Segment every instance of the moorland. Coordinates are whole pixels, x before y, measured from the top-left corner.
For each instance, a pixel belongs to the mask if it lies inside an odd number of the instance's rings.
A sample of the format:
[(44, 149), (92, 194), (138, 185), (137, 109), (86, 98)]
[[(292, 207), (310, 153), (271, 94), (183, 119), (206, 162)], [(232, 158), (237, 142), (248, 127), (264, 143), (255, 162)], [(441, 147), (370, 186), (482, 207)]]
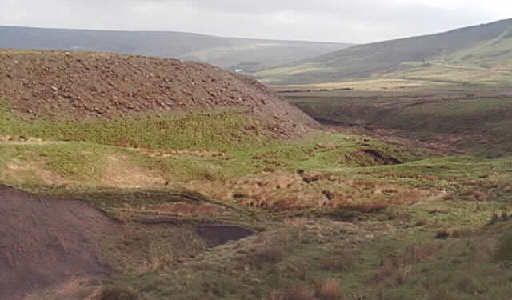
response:
[[(2, 257), (0, 261), (0, 298), (21, 299), (489, 299), (508, 299), (512, 288), (512, 222), (511, 218), (512, 184), (512, 99), (505, 58), (488, 67), (440, 65), (414, 53), (384, 73), (381, 69), (352, 78), (332, 76), (316, 81), (289, 80), (290, 73), (276, 81), (274, 69), (257, 74), (263, 82), (272, 83), (270, 89), (250, 78), (204, 64), (141, 56), (83, 52), (4, 50), (0, 53), (0, 178)], [(476, 46), (482, 62), (497, 58), (490, 53), (505, 44), (506, 36), (501, 30), (499, 43)], [(484, 39), (479, 38), (446, 54), (454, 59)], [(467, 32), (490, 27), (494, 38), (496, 29), (509, 21), (457, 31), (467, 40)], [(365, 46), (357, 46), (329, 55), (343, 57)]]

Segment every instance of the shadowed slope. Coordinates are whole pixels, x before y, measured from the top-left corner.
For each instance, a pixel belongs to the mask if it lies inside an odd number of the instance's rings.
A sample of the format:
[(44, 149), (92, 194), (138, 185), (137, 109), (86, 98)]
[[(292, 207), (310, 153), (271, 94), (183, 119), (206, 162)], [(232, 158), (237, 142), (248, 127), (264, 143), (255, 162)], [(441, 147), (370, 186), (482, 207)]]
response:
[(76, 277), (102, 274), (107, 270), (98, 259), (99, 249), (97, 245), (97, 240), (100, 235), (115, 233), (117, 225), (100, 212), (82, 202), (69, 200), (57, 200), (46, 197), (33, 195), (0, 185), (0, 249), (0, 299), (22, 299), (23, 295), (33, 291), (51, 286)]

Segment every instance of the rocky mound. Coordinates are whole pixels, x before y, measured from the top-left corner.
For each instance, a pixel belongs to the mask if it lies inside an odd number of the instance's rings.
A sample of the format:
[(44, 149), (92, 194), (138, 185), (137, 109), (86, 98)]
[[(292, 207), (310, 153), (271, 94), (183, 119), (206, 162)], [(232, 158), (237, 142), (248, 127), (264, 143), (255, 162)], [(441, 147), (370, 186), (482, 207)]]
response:
[(0, 98), (9, 101), (10, 110), (32, 118), (58, 118), (65, 117), (80, 120), (94, 117), (109, 118), (147, 112), (162, 112), (197, 108), (205, 110), (224, 107), (233, 107), (242, 108), (259, 115), (276, 119), (292, 128), (317, 124), (313, 120), (299, 110), (279, 98), (254, 80), (224, 71), (218, 68), (206, 64), (183, 62), (173, 59), (163, 59), (150, 57), (96, 53), (46, 51), (17, 51), (5, 50), (0, 52)]
[(22, 299), (24, 295), (33, 291), (49, 287), (77, 277), (97, 275), (105, 272), (105, 267), (99, 262), (97, 240), (102, 234), (111, 234), (117, 232), (117, 224), (109, 219), (100, 212), (79, 201), (56, 200), (24, 193), (0, 184), (0, 299)]

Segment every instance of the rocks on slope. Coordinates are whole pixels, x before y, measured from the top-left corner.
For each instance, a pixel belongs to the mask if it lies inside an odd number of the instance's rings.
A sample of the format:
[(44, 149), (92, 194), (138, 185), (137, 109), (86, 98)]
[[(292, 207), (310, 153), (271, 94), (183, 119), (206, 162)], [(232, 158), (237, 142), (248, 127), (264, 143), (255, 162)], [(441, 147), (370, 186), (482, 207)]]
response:
[(210, 110), (214, 108), (231, 107), (241, 108), (257, 115), (276, 120), (290, 128), (301, 128), (317, 124), (313, 120), (299, 110), (280, 99), (255, 80), (230, 73), (206, 64), (183, 62), (179, 60), (103, 53), (92, 53), (45, 51), (23, 51), (5, 50), (0, 52), (0, 99), (8, 99), (11, 110), (31, 118), (72, 118), (78, 120), (97, 117), (104, 118), (111, 118), (146, 112), (162, 112), (191, 109)]

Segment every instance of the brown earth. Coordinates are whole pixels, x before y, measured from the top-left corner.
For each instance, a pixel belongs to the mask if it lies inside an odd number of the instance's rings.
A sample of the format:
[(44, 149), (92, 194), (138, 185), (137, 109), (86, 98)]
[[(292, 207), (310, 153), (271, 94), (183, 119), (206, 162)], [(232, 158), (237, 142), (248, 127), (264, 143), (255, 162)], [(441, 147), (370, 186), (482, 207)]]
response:
[[(125, 222), (115, 221), (85, 202), (31, 194), (0, 184), (0, 299), (16, 300), (21, 299), (93, 299), (102, 287), (98, 279), (107, 278), (110, 274), (139, 273), (157, 270), (164, 265), (186, 261), (188, 256), (198, 254), (209, 248), (250, 236), (256, 233), (253, 229), (243, 226), (212, 222), (193, 222), (189, 224), (179, 221), (176, 216), (183, 218), (194, 216), (202, 220), (211, 215), (222, 214), (222, 207), (205, 203), (194, 205), (183, 202), (170, 205), (144, 209), (145, 219), (133, 217), (133, 222)], [(153, 215), (154, 209), (159, 210)], [(126, 211), (125, 219), (129, 218)]]
[(109, 270), (99, 259), (99, 248), (96, 242), (100, 235), (117, 233), (118, 225), (100, 212), (80, 201), (50, 199), (46, 197), (33, 195), (0, 185), (0, 299), (22, 299), (27, 294), (78, 278), (105, 274)]
[(27, 51), (1, 50), (0, 55), (0, 100), (7, 100), (11, 110), (28, 118), (69, 118), (80, 120), (91, 118), (111, 118), (150, 112), (162, 112), (192, 109), (208, 110), (215, 108), (240, 108), (258, 115), (273, 119), (283, 128), (295, 131), (307, 125), (316, 125), (317, 123), (298, 109), (280, 98), (255, 80), (225, 71), (207, 64), (184, 62), (174, 59), (167, 59), (139, 56), (95, 53), (47, 51)]

